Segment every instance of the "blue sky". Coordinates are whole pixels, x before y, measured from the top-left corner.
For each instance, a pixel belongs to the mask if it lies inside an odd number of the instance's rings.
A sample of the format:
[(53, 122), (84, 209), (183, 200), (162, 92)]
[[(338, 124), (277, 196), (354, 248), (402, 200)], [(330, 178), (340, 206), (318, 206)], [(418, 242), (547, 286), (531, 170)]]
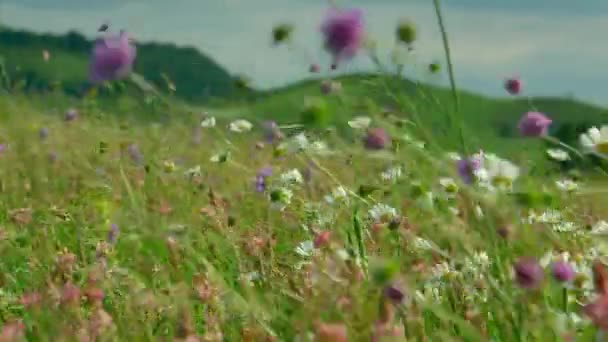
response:
[[(39, 0), (0, 0), (0, 22), (10, 26), (38, 31), (59, 32), (75, 29), (92, 36), (100, 22), (108, 19), (115, 29), (125, 28), (139, 41), (172, 41), (178, 44), (198, 47), (232, 72), (248, 74), (257, 86), (265, 88), (284, 84), (307, 77), (307, 68), (311, 61), (326, 63), (330, 60), (320, 48), (319, 23), (327, 6), (326, 0)], [(524, 81), (526, 93), (532, 95), (559, 95), (572, 94), (579, 99), (608, 106), (608, 42), (605, 37), (608, 24), (608, 0), (444, 0), (444, 11), (451, 41), (458, 85), (469, 90), (493, 96), (503, 96), (502, 80), (509, 75), (520, 75)], [(368, 33), (377, 41), (380, 52), (388, 58), (394, 46), (393, 28), (401, 18), (408, 18), (417, 24), (420, 37), (409, 74), (417, 76), (416, 66), (443, 59), (441, 42), (430, 0), (341, 0), (342, 5), (360, 7), (365, 11)], [(295, 37), (296, 51), (272, 48), (269, 43), (269, 33), (275, 24), (284, 21), (292, 22), (296, 28)], [(370, 69), (371, 65), (364, 55), (346, 67), (347, 71)], [(446, 78), (432, 81), (446, 83)]]

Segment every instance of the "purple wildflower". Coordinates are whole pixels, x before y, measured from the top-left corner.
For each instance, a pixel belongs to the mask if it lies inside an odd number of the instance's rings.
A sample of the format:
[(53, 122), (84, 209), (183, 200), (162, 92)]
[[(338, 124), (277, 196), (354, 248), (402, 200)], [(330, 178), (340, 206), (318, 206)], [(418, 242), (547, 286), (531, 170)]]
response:
[(567, 282), (573, 279), (575, 272), (570, 264), (563, 260), (557, 260), (552, 265), (552, 274), (555, 280), (562, 282)]
[(522, 136), (531, 137), (536, 137), (543, 136), (547, 134), (548, 128), (551, 124), (552, 120), (542, 113), (538, 112), (528, 112), (519, 120), (518, 127), (519, 131)]
[(364, 145), (367, 149), (374, 150), (380, 150), (390, 146), (391, 142), (391, 138), (385, 130), (381, 128), (372, 128), (368, 130), (367, 134), (364, 139)]
[(542, 281), (544, 276), (544, 272), (542, 267), (535, 259), (531, 258), (520, 258), (514, 266), (515, 276), (515, 280), (518, 285), (523, 288), (528, 289), (534, 289), (538, 287)]
[(138, 164), (142, 161), (143, 157), (137, 145), (135, 144), (130, 144), (127, 148), (127, 152), (129, 156), (134, 163)]
[(113, 223), (112, 223), (108, 232), (106, 240), (108, 243), (113, 244), (116, 242), (117, 236), (119, 232), (119, 229), (117, 225)]
[(72, 108), (71, 108), (67, 110), (64, 115), (64, 120), (68, 122), (75, 120), (78, 116), (78, 112), (76, 109)]
[(504, 85), (505, 89), (509, 94), (513, 95), (517, 95), (521, 92), (522, 84), (521, 80), (519, 78), (513, 77), (515, 78), (510, 78), (505, 81)]
[(6, 149), (6, 145), (4, 144), (0, 144), (0, 153), (5, 151)]
[(457, 171), (464, 183), (469, 184), (473, 183), (475, 172), (480, 169), (481, 165), (480, 159), (476, 157), (471, 157), (467, 158), (463, 158), (457, 161)]
[(119, 79), (123, 78), (129, 74), (136, 56), (136, 48), (131, 43), (128, 36), (124, 31), (119, 34), (107, 36), (96, 41), (93, 50), (91, 58), (89, 74), (90, 80), (94, 83), (100, 83), (107, 81)]
[(257, 192), (264, 192), (266, 188), (266, 178), (271, 176), (272, 174), (272, 168), (270, 167), (265, 167), (260, 169), (259, 169), (256, 175), (255, 182), (255, 188)]
[(357, 9), (349, 9), (345, 10), (331, 9), (328, 13), (322, 25), (321, 30), (324, 36), (324, 47), (334, 57), (334, 64), (341, 60), (345, 60), (353, 58), (357, 53), (363, 43), (364, 35), (364, 29), (363, 14), (361, 10)]

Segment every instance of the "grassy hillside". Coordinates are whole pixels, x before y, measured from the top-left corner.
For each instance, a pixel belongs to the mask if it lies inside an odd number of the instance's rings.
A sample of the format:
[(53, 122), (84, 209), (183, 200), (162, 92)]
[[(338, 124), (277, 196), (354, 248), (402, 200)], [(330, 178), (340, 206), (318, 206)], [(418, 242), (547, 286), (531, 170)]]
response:
[[(75, 31), (64, 35), (36, 34), (29, 32), (0, 28), (0, 54), (4, 59), (4, 64), (13, 83), (22, 82), (21, 86), (27, 90), (47, 90), (54, 87), (59, 87), (65, 92), (72, 95), (82, 94), (87, 85), (88, 57), (93, 43)], [(168, 81), (173, 82), (176, 88), (175, 96), (183, 100), (202, 104), (213, 97), (224, 97), (232, 94), (234, 81), (229, 73), (208, 57), (191, 47), (178, 47), (172, 44), (140, 43), (138, 47), (138, 55), (134, 70), (163, 91), (168, 92)], [(42, 56), (43, 50), (50, 52), (50, 59), (46, 63)]]

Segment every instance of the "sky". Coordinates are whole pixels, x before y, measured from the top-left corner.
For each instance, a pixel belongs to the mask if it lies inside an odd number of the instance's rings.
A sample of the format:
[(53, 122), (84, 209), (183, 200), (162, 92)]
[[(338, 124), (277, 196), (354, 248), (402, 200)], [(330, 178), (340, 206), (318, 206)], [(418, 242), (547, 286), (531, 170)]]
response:
[[(173, 42), (178, 45), (196, 47), (233, 73), (246, 74), (258, 88), (267, 88), (284, 85), (308, 77), (308, 65), (318, 62), (325, 70), (331, 60), (322, 49), (319, 27), (328, 6), (327, 0), (0, 0), (0, 22), (11, 27), (43, 32), (62, 33), (74, 29), (93, 38), (98, 25), (107, 19), (114, 30), (125, 29), (139, 41)], [(490, 96), (506, 96), (502, 86), (504, 78), (518, 76), (523, 80), (525, 95), (568, 96), (608, 107), (608, 42), (605, 37), (608, 24), (608, 0), (442, 0), (442, 5), (452, 52), (457, 84), (460, 88)], [(408, 19), (416, 24), (419, 35), (413, 56), (409, 57), (405, 75), (426, 81), (447, 84), (447, 75), (430, 77), (423, 72), (425, 65), (436, 60), (445, 65), (441, 38), (431, 0), (340, 0), (339, 5), (346, 7), (358, 7), (364, 11), (366, 28), (369, 36), (376, 41), (380, 53), (387, 62), (395, 46), (394, 30), (400, 19)], [(284, 21), (295, 26), (292, 48), (270, 46), (270, 33), (273, 26)], [(345, 72), (373, 70), (373, 66), (365, 54), (342, 67)]]

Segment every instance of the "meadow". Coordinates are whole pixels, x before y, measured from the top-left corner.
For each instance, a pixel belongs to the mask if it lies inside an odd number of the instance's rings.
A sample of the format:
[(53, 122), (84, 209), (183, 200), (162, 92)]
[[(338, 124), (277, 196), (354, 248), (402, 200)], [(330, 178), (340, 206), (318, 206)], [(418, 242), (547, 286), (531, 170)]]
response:
[[(155, 65), (151, 56), (130, 55), (134, 45), (121, 33), (95, 43), (89, 61), (63, 50), (43, 63), (39, 44), (0, 49), (10, 75), (0, 95), (0, 341), (384, 341), (601, 341), (608, 326), (608, 274), (603, 263), (608, 235), (605, 159), (608, 154), (608, 126), (601, 126), (606, 110), (566, 99), (520, 97), (519, 79), (506, 80), (505, 89), (513, 99), (492, 99), (453, 89), (445, 89), (381, 73), (316, 79), (267, 92), (253, 92), (236, 79), (238, 89), (223, 99), (195, 102), (198, 93), (161, 89), (172, 76), (151, 79), (136, 62), (140, 57)], [(327, 36), (326, 50), (344, 64), (363, 43), (356, 12), (345, 10), (330, 14), (322, 33)], [(33, 66), (29, 75), (39, 80), (61, 78), (60, 68), (48, 69), (55, 58), (72, 66), (62, 82), (79, 84), (88, 71), (92, 83), (80, 97), (51, 87), (43, 92), (25, 89), (14, 60)], [(412, 23), (404, 23), (396, 29), (398, 41), (406, 46), (416, 40)], [(279, 25), (272, 35), (278, 44), (288, 41), (291, 28)], [(436, 67), (433, 72), (452, 72)]]

